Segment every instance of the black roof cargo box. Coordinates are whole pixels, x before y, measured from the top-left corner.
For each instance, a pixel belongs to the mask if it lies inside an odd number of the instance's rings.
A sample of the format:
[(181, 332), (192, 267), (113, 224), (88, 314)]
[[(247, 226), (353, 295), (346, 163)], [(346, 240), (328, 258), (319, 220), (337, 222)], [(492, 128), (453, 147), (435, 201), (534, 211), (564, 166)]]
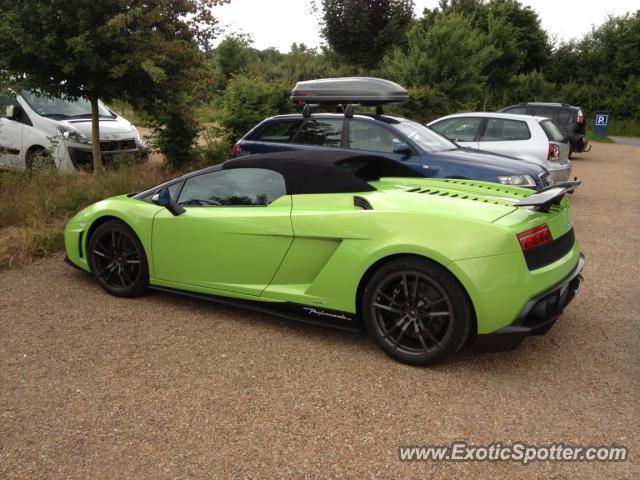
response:
[(407, 91), (399, 85), (388, 80), (369, 77), (344, 77), (338, 78), (318, 79), (298, 82), (292, 91), (291, 100), (297, 103), (308, 104), (359, 104), (365, 106), (376, 106), (385, 104), (405, 102), (409, 97)]

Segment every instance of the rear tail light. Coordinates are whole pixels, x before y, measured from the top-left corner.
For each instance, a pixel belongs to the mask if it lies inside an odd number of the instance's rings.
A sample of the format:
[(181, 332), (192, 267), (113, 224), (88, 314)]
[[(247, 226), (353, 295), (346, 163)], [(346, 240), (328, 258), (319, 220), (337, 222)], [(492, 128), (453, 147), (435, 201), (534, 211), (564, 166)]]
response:
[(239, 144), (237, 142), (231, 149), (230, 153), (232, 157), (235, 157), (239, 155), (241, 150), (241, 148)]
[(581, 124), (584, 123), (585, 120), (583, 115), (578, 115), (577, 119), (577, 123)]
[(526, 252), (530, 250), (547, 244), (553, 241), (550, 231), (547, 225), (545, 224), (530, 229), (518, 234), (517, 237), (523, 251)]
[(558, 145), (554, 143), (549, 143), (548, 154), (548, 160), (551, 161), (558, 161), (559, 157), (560, 149)]

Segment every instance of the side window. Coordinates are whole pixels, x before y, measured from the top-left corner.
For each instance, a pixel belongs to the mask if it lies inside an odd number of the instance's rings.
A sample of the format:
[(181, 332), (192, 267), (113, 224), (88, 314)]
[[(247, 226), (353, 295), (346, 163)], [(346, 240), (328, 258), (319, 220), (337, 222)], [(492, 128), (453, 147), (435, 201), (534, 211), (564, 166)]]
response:
[(10, 106), (11, 105), (17, 106), (18, 105), (17, 100), (13, 97), (4, 97), (0, 96), (0, 117), (5, 117), (6, 111), (6, 107)]
[(563, 125), (568, 125), (571, 119), (571, 112), (569, 109), (565, 108), (561, 108), (556, 111), (555, 119), (554, 119), (556, 123)]
[(532, 114), (535, 116), (546, 117), (553, 119), (554, 115), (554, 108), (550, 107), (535, 107)]
[(256, 136), (256, 140), (268, 142), (286, 143), (291, 142), (302, 122), (302, 120), (288, 120), (284, 121), (277, 121), (269, 124)]
[(513, 107), (515, 108), (511, 108), (504, 110), (504, 113), (516, 114), (527, 115), (527, 107)]
[(526, 140), (532, 137), (526, 122), (513, 120), (492, 118), (487, 121), (486, 129), (481, 141), (505, 141)]
[(386, 153), (392, 153), (395, 146), (404, 142), (400, 136), (385, 128), (372, 122), (359, 120), (351, 120), (349, 130), (349, 148), (359, 150), (372, 151)]
[(237, 168), (239, 169), (218, 170), (193, 177), (187, 179), (178, 199), (178, 203), (187, 206), (266, 206), (282, 196), (286, 195), (285, 181), (282, 175), (272, 170), (257, 168)]
[(459, 117), (457, 118), (448, 119), (433, 125), (431, 128), (442, 134), (451, 140), (463, 142), (470, 142), (474, 140), (482, 119), (473, 117)]
[(343, 119), (329, 119), (325, 120), (317, 119), (309, 119), (304, 125), (295, 138), (293, 143), (308, 145), (322, 146), (339, 148), (341, 146), (343, 123)]

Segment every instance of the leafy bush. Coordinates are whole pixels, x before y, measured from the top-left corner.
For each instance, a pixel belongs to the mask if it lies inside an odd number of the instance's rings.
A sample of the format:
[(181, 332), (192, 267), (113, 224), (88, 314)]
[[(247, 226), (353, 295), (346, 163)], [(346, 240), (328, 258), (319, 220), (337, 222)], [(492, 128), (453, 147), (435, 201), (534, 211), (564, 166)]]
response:
[(235, 142), (258, 123), (266, 118), (278, 114), (293, 111), (293, 105), (289, 99), (291, 86), (283, 83), (269, 83), (259, 78), (252, 78), (242, 75), (231, 79), (228, 83), (221, 101), (219, 116), (219, 125), (229, 132), (229, 141)]
[(207, 165), (218, 164), (230, 158), (230, 151), (232, 144), (229, 132), (223, 128), (217, 125), (212, 125), (203, 130), (202, 135), (202, 145), (200, 146), (201, 162)]

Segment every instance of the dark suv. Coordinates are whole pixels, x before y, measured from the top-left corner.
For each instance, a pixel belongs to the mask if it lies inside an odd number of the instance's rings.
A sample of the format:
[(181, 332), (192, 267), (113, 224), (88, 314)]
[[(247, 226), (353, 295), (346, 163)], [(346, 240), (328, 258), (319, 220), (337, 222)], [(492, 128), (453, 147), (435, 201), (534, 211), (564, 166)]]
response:
[(343, 114), (318, 113), (306, 116), (301, 114), (281, 115), (266, 119), (246, 134), (232, 149), (233, 156), (294, 150), (345, 149), (377, 154), (408, 165), (426, 177), (473, 179), (540, 189), (550, 185), (550, 172), (540, 165), (504, 156), (463, 148), (425, 126), (403, 118), (385, 115), (355, 114), (351, 116)]
[(571, 148), (570, 151), (570, 157), (573, 152), (585, 152), (589, 151), (591, 147), (585, 136), (586, 126), (586, 120), (581, 108), (563, 103), (535, 102), (526, 102), (504, 108), (499, 112), (515, 114), (531, 115), (541, 117), (546, 117), (552, 119), (560, 128), (569, 140)]

